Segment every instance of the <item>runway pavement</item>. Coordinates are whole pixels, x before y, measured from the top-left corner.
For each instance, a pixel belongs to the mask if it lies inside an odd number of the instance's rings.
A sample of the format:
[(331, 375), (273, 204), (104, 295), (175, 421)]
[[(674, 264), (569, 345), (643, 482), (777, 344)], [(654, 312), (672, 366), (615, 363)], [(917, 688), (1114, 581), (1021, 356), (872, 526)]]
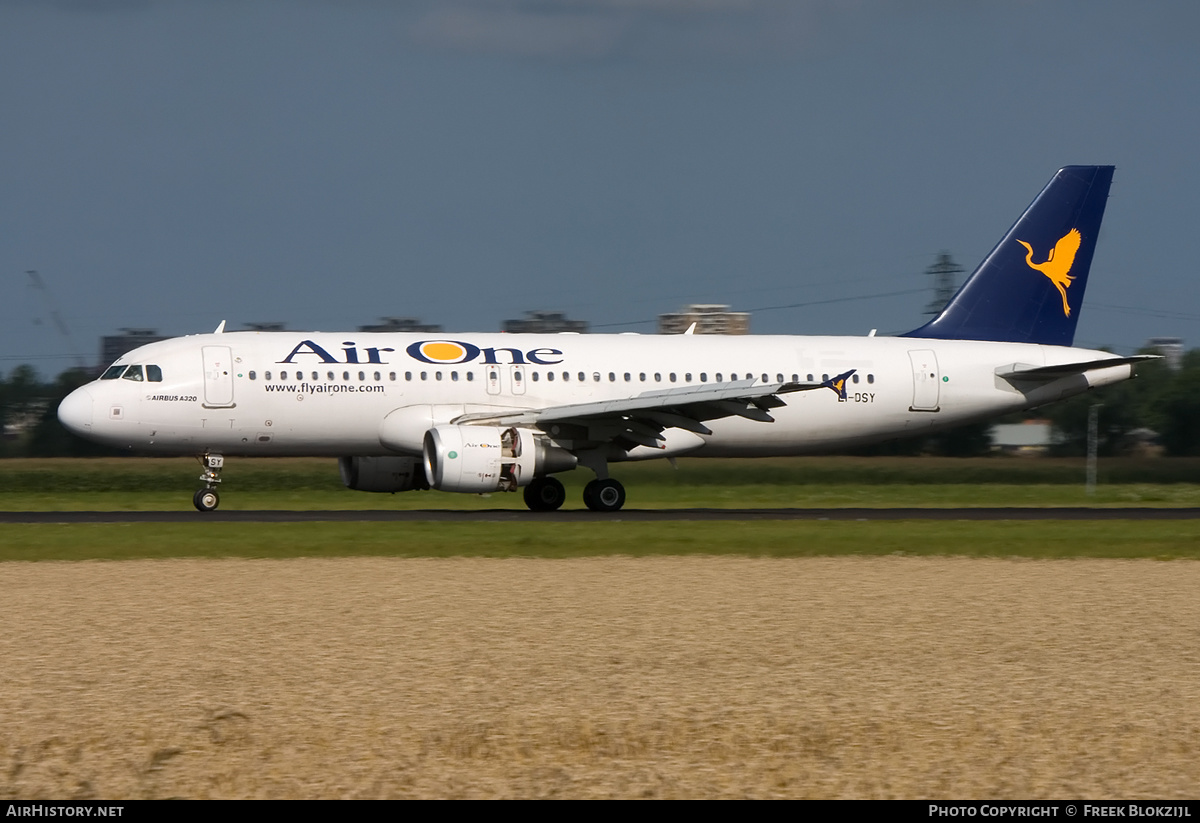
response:
[(597, 513), (586, 510), (567, 510), (551, 512), (500, 509), (480, 511), (416, 510), (361, 510), (288, 511), (280, 510), (199, 512), (192, 510), (164, 511), (102, 511), (0, 512), (0, 523), (50, 524), (109, 523), (213, 523), (366, 522), (620, 522), (796, 520), (1135, 520), (1188, 520), (1200, 518), (1200, 508), (1158, 508), (1144, 507), (1098, 508), (1077, 507), (1041, 508), (881, 508), (689, 509), (625, 509), (616, 513)]

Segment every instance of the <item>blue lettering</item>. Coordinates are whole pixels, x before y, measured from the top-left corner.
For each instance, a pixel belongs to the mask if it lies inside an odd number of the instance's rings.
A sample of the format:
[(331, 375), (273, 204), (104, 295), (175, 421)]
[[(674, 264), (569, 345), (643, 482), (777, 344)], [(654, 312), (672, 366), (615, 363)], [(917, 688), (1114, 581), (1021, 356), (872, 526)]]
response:
[(385, 362), (380, 359), (380, 352), (394, 352), (394, 348), (385, 348), (367, 347), (366, 351), (368, 355), (368, 363), (381, 363)]
[(529, 351), (526, 355), (530, 363), (538, 365), (554, 365), (562, 362), (562, 358), (549, 360), (543, 359), (545, 356), (562, 355), (562, 351), (550, 348), (540, 348)]
[(510, 357), (509, 364), (525, 364), (525, 360), (521, 351), (513, 348), (486, 348), (481, 350), (485, 356), (483, 364), (500, 364), (496, 358), (496, 354), (501, 351), (509, 353)]
[[(410, 344), (405, 350), (410, 357), (421, 362), (436, 365), (444, 365), (466, 363), (475, 361), (482, 355), (482, 365), (524, 365), (529, 364), (544, 365), (553, 365), (563, 362), (562, 351), (554, 348), (539, 348), (525, 352), (519, 349), (506, 347), (495, 347), (481, 348), (469, 343), (453, 340), (424, 340)], [(461, 348), (461, 356), (455, 357), (444, 349), (440, 353), (437, 348), (445, 345), (454, 346)], [(381, 362), (377, 359), (379, 351), (394, 351), (390, 349), (379, 349), (367, 348), (369, 362)], [(424, 354), (423, 348), (428, 348), (435, 356), (442, 355), (436, 360)], [(358, 362), (353, 359), (346, 362)]]
[(446, 342), (461, 347), (463, 351), (461, 358), (436, 360), (427, 357), (422, 351), (422, 347), (431, 342), (437, 343), (443, 341), (417, 341), (406, 348), (406, 353), (411, 357), (421, 362), (437, 365), (444, 365), (471, 362), (480, 355), (480, 349), (472, 344), (459, 341), (445, 341)]
[(310, 340), (304, 340), (299, 343), (285, 359), (276, 362), (283, 363), (292, 363), (295, 356), (300, 355), (317, 355), (323, 363), (334, 363), (338, 362), (329, 353), (316, 343)]

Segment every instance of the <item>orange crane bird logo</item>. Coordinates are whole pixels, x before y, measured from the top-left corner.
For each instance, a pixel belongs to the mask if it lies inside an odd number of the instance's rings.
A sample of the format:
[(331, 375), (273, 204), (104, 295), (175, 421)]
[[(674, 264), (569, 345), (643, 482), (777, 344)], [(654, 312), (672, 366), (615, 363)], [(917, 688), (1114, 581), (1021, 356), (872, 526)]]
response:
[(1030, 244), (1020, 240), (1016, 240), (1027, 249), (1026, 262), (1028, 266), (1048, 277), (1062, 296), (1064, 315), (1070, 317), (1070, 309), (1066, 292), (1075, 278), (1069, 274), (1081, 241), (1081, 235), (1077, 229), (1072, 229), (1056, 243), (1044, 263), (1037, 264), (1032, 261), (1033, 250)]

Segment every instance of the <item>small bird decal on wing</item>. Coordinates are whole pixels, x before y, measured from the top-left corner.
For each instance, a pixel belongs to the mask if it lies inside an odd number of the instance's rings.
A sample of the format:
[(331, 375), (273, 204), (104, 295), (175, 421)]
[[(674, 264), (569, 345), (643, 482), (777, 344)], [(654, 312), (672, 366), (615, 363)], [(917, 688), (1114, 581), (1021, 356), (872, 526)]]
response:
[(856, 369), (852, 369), (844, 373), (836, 376), (823, 383), (823, 386), (832, 390), (838, 397), (839, 401), (843, 401), (847, 400), (846, 382), (856, 371)]
[(1075, 278), (1069, 274), (1081, 242), (1081, 235), (1077, 229), (1072, 229), (1056, 243), (1044, 263), (1037, 264), (1032, 261), (1033, 250), (1030, 244), (1020, 240), (1016, 240), (1027, 249), (1026, 262), (1031, 268), (1040, 272), (1051, 280), (1062, 296), (1064, 315), (1070, 317), (1070, 309), (1066, 292)]

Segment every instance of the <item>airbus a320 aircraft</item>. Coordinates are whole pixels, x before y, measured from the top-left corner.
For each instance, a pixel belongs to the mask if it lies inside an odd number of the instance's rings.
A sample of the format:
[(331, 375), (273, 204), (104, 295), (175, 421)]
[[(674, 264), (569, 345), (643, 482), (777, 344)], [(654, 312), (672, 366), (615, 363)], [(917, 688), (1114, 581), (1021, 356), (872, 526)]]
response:
[(71, 393), (57, 411), (66, 428), (90, 440), (138, 451), (198, 455), (205, 466), (193, 503), (202, 512), (216, 509), (224, 457), (234, 455), (337, 456), (345, 486), (370, 493), (425, 489), (473, 493), (522, 490), (529, 509), (557, 510), (566, 494), (555, 474), (582, 466), (596, 474), (582, 495), (588, 509), (615, 513), (625, 504), (625, 488), (609, 474), (610, 463), (665, 457), (740, 457), (808, 454), (929, 432), (1041, 405), (1129, 378), (1141, 356), (1127, 357), (1071, 347), (1112, 176), (1112, 166), (1071, 166), (1060, 170), (934, 320), (898, 337), (466, 334), (438, 337), (417, 334), (223, 333), (189, 336), (145, 345), (120, 358), (97, 380)]

